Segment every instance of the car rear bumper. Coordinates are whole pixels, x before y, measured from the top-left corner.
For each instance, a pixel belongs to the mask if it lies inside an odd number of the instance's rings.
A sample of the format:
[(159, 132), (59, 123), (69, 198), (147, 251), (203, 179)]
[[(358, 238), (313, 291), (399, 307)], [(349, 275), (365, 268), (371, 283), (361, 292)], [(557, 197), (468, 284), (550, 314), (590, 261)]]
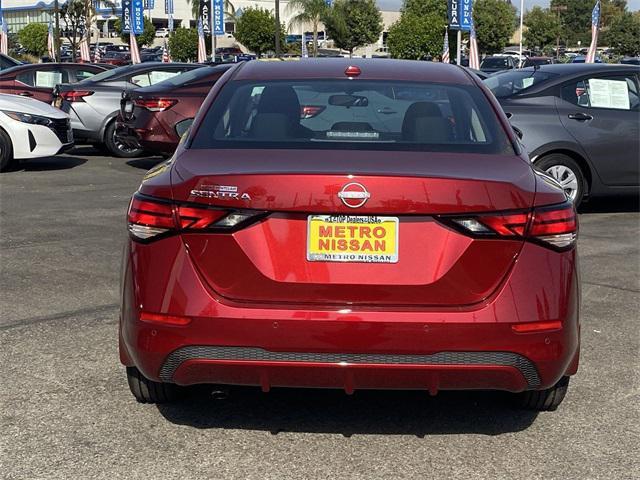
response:
[[(180, 238), (160, 239), (175, 255), (167, 272), (157, 261), (151, 270), (148, 256), (156, 245), (129, 244), (125, 257), (120, 335), (120, 352), (123, 365), (138, 367), (149, 379), (186, 385), (204, 383), (255, 385), (267, 390), (272, 386), (341, 388), (347, 391), (369, 388), (425, 389), (433, 393), (441, 389), (493, 389), (513, 391), (548, 388), (562, 377), (576, 373), (579, 353), (579, 287), (575, 252), (554, 252), (533, 244), (525, 244), (517, 263), (499, 290), (480, 305), (456, 308), (321, 308), (308, 306), (239, 304), (227, 301), (206, 288), (184, 250)], [(176, 326), (140, 320), (141, 310), (190, 318), (187, 326)], [(513, 324), (560, 321), (560, 329), (525, 333), (514, 332)]]
[(140, 146), (149, 152), (161, 154), (170, 155), (174, 153), (180, 140), (175, 132), (168, 127), (164, 125), (155, 118), (147, 113), (145, 116), (149, 119), (146, 121), (140, 119), (127, 122), (119, 122), (116, 126), (116, 131), (119, 138), (127, 144), (136, 145)]
[(115, 130), (117, 138), (126, 146), (130, 148), (139, 148), (141, 147), (134, 129), (130, 127), (127, 123), (121, 122), (120, 120), (116, 120), (116, 125)]

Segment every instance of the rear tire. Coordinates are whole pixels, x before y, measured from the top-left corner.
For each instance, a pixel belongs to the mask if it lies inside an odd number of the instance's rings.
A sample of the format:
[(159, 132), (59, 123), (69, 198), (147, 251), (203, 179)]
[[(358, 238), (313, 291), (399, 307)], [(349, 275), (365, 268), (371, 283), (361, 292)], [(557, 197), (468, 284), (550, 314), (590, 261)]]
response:
[(587, 189), (587, 185), (584, 173), (576, 161), (570, 157), (563, 154), (555, 153), (546, 156), (535, 163), (536, 167), (544, 171), (562, 185), (566, 193), (574, 203), (576, 207), (580, 205)]
[(104, 145), (111, 155), (122, 158), (133, 158), (141, 156), (145, 151), (141, 148), (131, 148), (127, 147), (117, 139), (115, 132), (116, 122), (112, 121), (105, 130), (104, 139)]
[(180, 387), (174, 384), (157, 382), (150, 380), (143, 376), (139, 370), (135, 367), (127, 367), (126, 369), (128, 384), (132, 393), (138, 402), (143, 403), (152, 403), (156, 404), (163, 403), (168, 403), (176, 400), (180, 397), (182, 392)]
[(559, 382), (549, 389), (534, 391), (526, 391), (520, 394), (519, 395), (520, 406), (526, 409), (538, 411), (555, 411), (562, 402), (567, 392), (569, 384), (570, 377), (566, 376), (561, 378)]
[(0, 173), (14, 168), (16, 163), (13, 154), (12, 143), (10, 138), (8, 134), (4, 131), (0, 129)]

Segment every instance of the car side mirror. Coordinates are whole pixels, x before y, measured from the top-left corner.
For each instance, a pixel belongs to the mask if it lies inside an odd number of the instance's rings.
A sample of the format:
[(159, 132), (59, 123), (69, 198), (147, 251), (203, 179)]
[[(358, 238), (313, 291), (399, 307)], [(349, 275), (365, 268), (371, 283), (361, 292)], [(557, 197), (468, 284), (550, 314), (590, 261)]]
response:
[(192, 124), (194, 119), (190, 118), (191, 119), (186, 119), (180, 122), (175, 126), (176, 132), (179, 137), (183, 137), (189, 130)]
[(512, 125), (512, 128), (514, 132), (519, 139), (522, 139), (523, 137), (523, 132), (519, 129), (516, 127)]

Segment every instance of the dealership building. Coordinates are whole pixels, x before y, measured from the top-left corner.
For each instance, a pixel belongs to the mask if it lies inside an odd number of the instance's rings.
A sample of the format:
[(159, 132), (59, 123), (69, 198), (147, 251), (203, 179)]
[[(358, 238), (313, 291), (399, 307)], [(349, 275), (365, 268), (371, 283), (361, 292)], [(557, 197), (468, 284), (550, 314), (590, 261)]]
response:
[[(9, 33), (16, 33), (29, 23), (43, 23), (47, 24), (54, 21), (54, 0), (0, 0), (4, 20), (7, 24)], [(114, 0), (115, 7), (111, 7), (105, 1), (97, 0), (98, 7), (97, 28), (93, 33), (94, 39), (101, 32), (107, 31), (110, 35), (114, 35), (113, 26), (113, 20), (119, 18), (121, 11), (121, 0)], [(174, 28), (181, 27), (189, 28), (195, 27), (196, 21), (192, 13), (192, 3), (200, 0), (173, 0), (173, 14)], [(276, 3), (272, 0), (232, 0), (231, 2), (237, 15), (247, 8), (260, 8), (273, 11)], [(167, 28), (169, 24), (169, 17), (165, 10), (165, 0), (154, 0), (153, 7), (150, 11), (151, 18), (156, 28)], [(399, 17), (399, 11), (382, 11), (384, 27), (384, 32), (375, 46), (382, 46), (387, 30)], [(285, 25), (289, 26), (290, 20), (296, 13), (290, 9), (287, 0), (280, 0), (280, 18)], [(233, 42), (229, 38), (234, 31), (234, 23), (225, 18), (225, 40), (220, 45)], [(300, 28), (291, 28), (288, 33), (295, 34), (301, 34)], [(59, 5), (64, 5), (67, 0), (59, 0)], [(60, 28), (64, 30), (64, 23), (61, 18)], [(149, 10), (145, 10), (145, 16), (149, 17)]]

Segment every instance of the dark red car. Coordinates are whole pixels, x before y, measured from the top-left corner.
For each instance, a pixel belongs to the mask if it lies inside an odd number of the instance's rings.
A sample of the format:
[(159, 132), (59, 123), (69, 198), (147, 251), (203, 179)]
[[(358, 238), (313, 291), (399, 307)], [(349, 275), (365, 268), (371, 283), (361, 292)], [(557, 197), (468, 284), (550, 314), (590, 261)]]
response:
[(283, 387), (341, 388), (350, 393), (357, 389), (425, 389), (432, 394), (446, 389), (494, 389), (518, 392), (524, 407), (552, 411), (562, 401), (579, 360), (579, 280), (576, 256), (577, 218), (573, 207), (556, 181), (533, 169), (498, 103), (477, 77), (456, 66), (430, 62), (326, 59), (295, 62), (248, 62), (235, 67), (215, 84), (172, 160), (150, 171), (133, 197), (128, 212), (129, 239), (123, 265), (120, 353), (132, 392), (140, 402), (166, 402), (182, 391), (179, 386), (205, 383)]
[(214, 83), (229, 69), (230, 65), (204, 67), (189, 71), (151, 86), (124, 92), (121, 103), (120, 117), (116, 126), (116, 133), (120, 141), (133, 147), (140, 146), (149, 152), (167, 156), (173, 154), (182, 135), (187, 130)]
[(24, 64), (0, 71), (0, 93), (16, 94), (37, 99), (46, 103), (51, 103), (53, 99), (53, 88), (58, 84), (76, 83), (108, 69), (109, 67), (92, 64), (70, 63), (42, 63), (38, 64)]

